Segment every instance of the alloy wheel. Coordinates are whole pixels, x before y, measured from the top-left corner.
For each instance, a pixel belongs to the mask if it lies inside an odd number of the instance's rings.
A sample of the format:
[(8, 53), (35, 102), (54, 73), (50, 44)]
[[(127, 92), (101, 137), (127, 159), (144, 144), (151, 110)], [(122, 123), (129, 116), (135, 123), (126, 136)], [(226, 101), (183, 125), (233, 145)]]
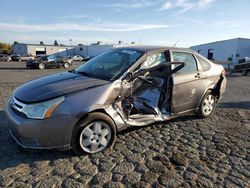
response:
[(202, 110), (205, 115), (207, 115), (211, 114), (214, 108), (215, 103), (215, 99), (213, 95), (211, 94), (209, 94), (209, 96), (208, 94), (203, 102), (203, 106)]

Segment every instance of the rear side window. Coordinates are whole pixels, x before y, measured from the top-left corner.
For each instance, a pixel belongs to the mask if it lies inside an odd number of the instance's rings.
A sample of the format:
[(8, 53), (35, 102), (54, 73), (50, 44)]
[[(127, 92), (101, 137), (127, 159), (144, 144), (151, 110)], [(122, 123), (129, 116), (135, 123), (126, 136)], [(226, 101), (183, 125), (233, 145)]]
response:
[(184, 62), (185, 64), (185, 66), (180, 70), (175, 74), (185, 74), (195, 72), (197, 72), (197, 63), (193, 55), (189, 53), (181, 52), (172, 52), (173, 60), (175, 62)]
[(196, 59), (197, 58), (202, 69), (203, 70), (205, 71), (210, 69), (211, 66), (209, 62), (205, 59), (200, 56), (196, 55)]

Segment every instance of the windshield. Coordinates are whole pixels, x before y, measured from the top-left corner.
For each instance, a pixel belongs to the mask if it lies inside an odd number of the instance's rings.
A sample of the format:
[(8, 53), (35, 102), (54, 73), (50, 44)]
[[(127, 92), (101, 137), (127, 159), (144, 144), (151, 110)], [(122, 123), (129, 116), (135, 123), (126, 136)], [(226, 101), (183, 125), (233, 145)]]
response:
[(105, 52), (101, 54), (90, 60), (76, 69), (76, 72), (83, 74), (87, 76), (111, 81), (116, 79), (118, 78), (133, 64), (143, 55), (143, 52), (138, 51), (134, 50), (114, 49)]

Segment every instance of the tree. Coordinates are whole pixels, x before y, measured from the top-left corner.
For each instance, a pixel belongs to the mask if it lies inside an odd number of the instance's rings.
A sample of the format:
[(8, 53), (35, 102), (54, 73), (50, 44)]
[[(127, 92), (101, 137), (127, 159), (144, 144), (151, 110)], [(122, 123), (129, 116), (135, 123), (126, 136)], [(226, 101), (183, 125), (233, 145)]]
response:
[(44, 42), (42, 41), (40, 41), (40, 45), (44, 45)]
[(20, 43), (16, 41), (15, 41), (12, 43), (15, 45)]
[(54, 42), (55, 47), (56, 46), (60, 46), (59, 45), (57, 41), (56, 39)]
[(11, 45), (6, 43), (0, 42), (0, 53), (9, 54), (13, 53), (12, 52), (12, 46)]

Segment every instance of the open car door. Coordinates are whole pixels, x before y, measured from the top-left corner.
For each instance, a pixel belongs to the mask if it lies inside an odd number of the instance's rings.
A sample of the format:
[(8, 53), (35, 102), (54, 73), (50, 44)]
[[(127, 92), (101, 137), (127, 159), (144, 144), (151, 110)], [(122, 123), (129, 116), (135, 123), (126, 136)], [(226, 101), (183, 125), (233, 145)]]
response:
[[(126, 123), (127, 125), (140, 126), (147, 125), (154, 122), (159, 121), (165, 120), (169, 119), (171, 112), (172, 83), (171, 75), (179, 70), (184, 67), (184, 63), (170, 62), (164, 61), (155, 66), (151, 67), (142, 67), (137, 71), (133, 73), (128, 74), (126, 78), (122, 82), (122, 87), (120, 97), (116, 100), (115, 105), (116, 110), (120, 115)], [(176, 65), (172, 71), (171, 67), (172, 63)]]

